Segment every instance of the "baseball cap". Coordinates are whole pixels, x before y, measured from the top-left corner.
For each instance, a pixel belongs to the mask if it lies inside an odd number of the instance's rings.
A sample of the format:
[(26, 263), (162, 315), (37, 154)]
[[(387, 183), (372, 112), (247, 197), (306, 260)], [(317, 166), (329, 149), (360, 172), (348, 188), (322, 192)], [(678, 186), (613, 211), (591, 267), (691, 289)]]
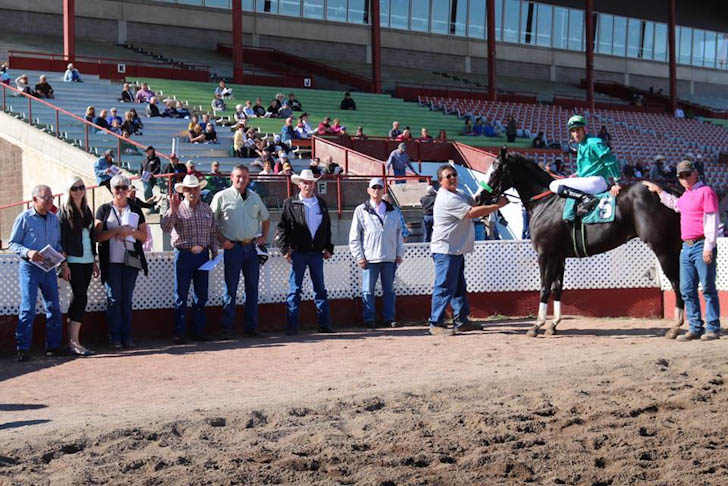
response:
[(679, 162), (676, 167), (676, 171), (678, 174), (686, 172), (693, 172), (695, 169), (694, 163), (692, 161), (688, 160), (684, 160), (680, 162)]
[(371, 188), (376, 185), (383, 187), (384, 187), (384, 184), (382, 178), (371, 178), (369, 182), (369, 183), (368, 187)]

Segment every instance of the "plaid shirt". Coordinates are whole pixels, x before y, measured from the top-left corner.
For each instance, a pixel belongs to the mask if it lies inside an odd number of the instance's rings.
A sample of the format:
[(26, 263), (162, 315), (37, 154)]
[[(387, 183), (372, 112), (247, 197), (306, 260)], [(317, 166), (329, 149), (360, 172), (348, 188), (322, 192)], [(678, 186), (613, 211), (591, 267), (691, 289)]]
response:
[(180, 204), (176, 214), (172, 214), (170, 209), (162, 218), (161, 225), (163, 232), (171, 232), (171, 243), (175, 248), (188, 249), (197, 246), (208, 248), (214, 252), (218, 250), (217, 224), (210, 208), (206, 203), (200, 201), (194, 209), (190, 207), (186, 200)]
[(18, 215), (13, 226), (9, 242), (9, 249), (21, 257), (27, 259), (27, 255), (30, 250), (34, 250), (38, 251), (49, 245), (57, 251), (62, 253), (60, 223), (58, 217), (49, 211), (44, 217), (37, 213), (35, 209), (32, 207)]

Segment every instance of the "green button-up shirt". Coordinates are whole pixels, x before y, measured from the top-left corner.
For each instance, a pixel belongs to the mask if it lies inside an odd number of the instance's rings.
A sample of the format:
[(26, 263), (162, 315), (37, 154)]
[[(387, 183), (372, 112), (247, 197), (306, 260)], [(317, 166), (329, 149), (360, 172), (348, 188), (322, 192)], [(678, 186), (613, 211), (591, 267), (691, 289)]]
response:
[(244, 199), (235, 187), (231, 187), (217, 193), (214, 197), (210, 206), (222, 235), (227, 239), (233, 241), (239, 241), (256, 238), (261, 233), (261, 223), (269, 219), (269, 213), (258, 194), (250, 189), (246, 189), (246, 198)]

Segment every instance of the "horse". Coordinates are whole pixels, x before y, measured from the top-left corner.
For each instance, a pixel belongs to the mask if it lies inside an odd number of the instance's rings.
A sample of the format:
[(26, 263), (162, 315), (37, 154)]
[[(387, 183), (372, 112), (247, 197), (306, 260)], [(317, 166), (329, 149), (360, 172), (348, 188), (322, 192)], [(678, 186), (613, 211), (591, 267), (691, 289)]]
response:
[[(493, 162), (486, 181), (492, 193), (483, 191), (478, 195), (479, 203), (488, 203), (487, 199), (503, 195), (506, 190), (514, 187), (530, 218), (530, 228), (532, 244), (537, 253), (541, 281), (539, 310), (536, 322), (526, 335), (535, 337), (546, 322), (546, 311), (550, 295), (553, 291), (554, 305), (554, 314), (552, 322), (545, 331), (545, 335), (554, 335), (561, 318), (561, 296), (566, 258), (579, 257), (572, 242), (570, 225), (561, 220), (566, 199), (553, 194), (549, 189), (549, 184), (555, 179), (533, 161), (517, 154), (509, 153), (504, 146), (498, 158)], [(679, 256), (681, 248), (679, 215), (662, 204), (657, 196), (640, 183), (633, 183), (622, 186), (617, 198), (614, 222), (589, 225), (584, 238), (589, 255), (599, 254), (615, 248), (636, 237), (646, 243), (655, 254), (676, 295), (675, 322), (666, 334), (666, 338), (675, 339), (684, 321), (684, 303), (679, 291)]]

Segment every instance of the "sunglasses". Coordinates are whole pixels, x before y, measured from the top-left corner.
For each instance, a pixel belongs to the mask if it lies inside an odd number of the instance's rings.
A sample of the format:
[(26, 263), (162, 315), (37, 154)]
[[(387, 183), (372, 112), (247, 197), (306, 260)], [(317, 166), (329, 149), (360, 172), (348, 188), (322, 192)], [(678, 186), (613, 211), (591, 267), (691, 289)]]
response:
[(379, 185), (374, 185), (376, 186), (371, 186), (371, 189), (378, 190), (382, 190), (383, 188), (383, 187)]
[(80, 185), (78, 186), (72, 186), (70, 189), (70, 191), (74, 192), (83, 191), (85, 190), (85, 186), (84, 185)]
[(115, 186), (114, 189), (120, 191), (126, 191), (130, 188), (129, 187), (128, 185), (121, 185), (119, 186)]
[(681, 172), (676, 176), (680, 179), (685, 179), (689, 178), (692, 174), (692, 170), (691, 172)]
[(459, 175), (455, 173), (451, 173), (446, 175), (445, 174), (444, 178), (449, 179), (453, 178), (457, 178), (458, 176)]

